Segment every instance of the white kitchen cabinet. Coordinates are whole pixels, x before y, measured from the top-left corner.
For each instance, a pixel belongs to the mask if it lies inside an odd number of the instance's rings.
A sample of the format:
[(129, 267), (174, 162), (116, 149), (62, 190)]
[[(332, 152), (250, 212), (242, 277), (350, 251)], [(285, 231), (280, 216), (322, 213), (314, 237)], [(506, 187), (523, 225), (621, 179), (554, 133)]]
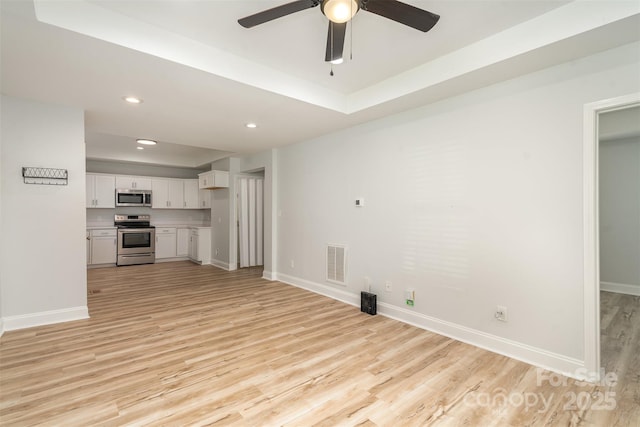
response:
[(117, 175), (115, 179), (116, 179), (116, 188), (129, 189), (148, 190), (152, 190), (152, 182), (151, 178), (146, 177), (134, 176), (129, 176)]
[(189, 256), (190, 242), (190, 228), (177, 228), (177, 239), (176, 252), (176, 256), (181, 257), (185, 257)]
[(86, 208), (115, 208), (115, 178), (113, 175), (91, 174), (86, 174)]
[(89, 264), (93, 265), (102, 264), (116, 264), (117, 248), (117, 230), (115, 229), (98, 229), (90, 231), (90, 260)]
[(183, 179), (184, 196), (183, 207), (187, 209), (195, 209), (199, 208), (199, 194), (198, 179)]
[(229, 188), (229, 172), (225, 171), (217, 171), (213, 170), (198, 174), (199, 180), (199, 188), (204, 189)]
[(198, 207), (202, 209), (207, 209), (212, 207), (212, 203), (211, 202), (212, 198), (210, 190), (203, 189), (199, 189), (198, 192)]
[(173, 258), (177, 256), (177, 241), (176, 228), (169, 227), (167, 228), (156, 228), (156, 238), (155, 255), (156, 259)]
[(211, 229), (208, 227), (199, 227), (191, 229), (189, 247), (189, 258), (193, 261), (202, 264), (209, 264), (210, 262)]
[(182, 209), (184, 204), (184, 195), (183, 180), (179, 179), (152, 179), (152, 208), (165, 209)]

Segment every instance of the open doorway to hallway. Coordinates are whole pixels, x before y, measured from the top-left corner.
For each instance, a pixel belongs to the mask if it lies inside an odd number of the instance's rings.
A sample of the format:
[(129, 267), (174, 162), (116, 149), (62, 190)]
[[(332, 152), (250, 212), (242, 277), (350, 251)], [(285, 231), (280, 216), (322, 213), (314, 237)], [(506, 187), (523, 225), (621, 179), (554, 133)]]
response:
[(236, 175), (236, 187), (237, 243), (237, 268), (259, 269), (263, 269), (264, 263), (264, 170), (249, 173)]
[(601, 113), (598, 117), (598, 202), (600, 313), (600, 363), (604, 372), (620, 376), (637, 375), (640, 370), (640, 294), (640, 105)]

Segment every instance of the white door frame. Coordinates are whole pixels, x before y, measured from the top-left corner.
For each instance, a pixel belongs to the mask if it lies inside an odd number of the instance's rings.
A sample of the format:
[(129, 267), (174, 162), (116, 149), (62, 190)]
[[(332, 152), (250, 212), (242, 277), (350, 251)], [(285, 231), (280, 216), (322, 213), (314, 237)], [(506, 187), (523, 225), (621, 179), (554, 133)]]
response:
[(591, 103), (584, 106), (583, 159), (584, 252), (584, 363), (588, 378), (595, 380), (600, 379), (600, 282), (599, 225), (599, 180), (598, 173), (599, 139), (598, 120), (599, 114), (633, 107), (640, 106), (640, 93), (633, 94)]

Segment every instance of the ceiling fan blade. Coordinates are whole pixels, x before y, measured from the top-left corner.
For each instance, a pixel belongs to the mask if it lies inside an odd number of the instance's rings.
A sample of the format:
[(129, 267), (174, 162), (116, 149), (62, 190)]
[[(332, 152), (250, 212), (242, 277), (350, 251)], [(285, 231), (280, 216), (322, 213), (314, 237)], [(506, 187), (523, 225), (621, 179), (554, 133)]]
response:
[(365, 10), (419, 30), (425, 32), (429, 31), (438, 21), (440, 16), (399, 1), (393, 0), (364, 0), (361, 7), (364, 11)]
[(339, 59), (343, 57), (344, 42), (346, 33), (346, 29), (347, 23), (336, 23), (329, 21), (325, 60), (327, 62)]
[(250, 28), (293, 13), (318, 6), (321, 0), (298, 0), (257, 13), (237, 20), (240, 25), (246, 28)]

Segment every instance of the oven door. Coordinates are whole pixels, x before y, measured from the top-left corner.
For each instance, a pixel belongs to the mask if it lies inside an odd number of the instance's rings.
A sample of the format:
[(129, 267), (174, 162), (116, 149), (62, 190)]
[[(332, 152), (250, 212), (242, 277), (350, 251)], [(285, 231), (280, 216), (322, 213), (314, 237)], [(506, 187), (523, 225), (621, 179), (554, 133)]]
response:
[(118, 229), (118, 255), (143, 254), (155, 253), (155, 229), (151, 228), (132, 228), (128, 229)]

